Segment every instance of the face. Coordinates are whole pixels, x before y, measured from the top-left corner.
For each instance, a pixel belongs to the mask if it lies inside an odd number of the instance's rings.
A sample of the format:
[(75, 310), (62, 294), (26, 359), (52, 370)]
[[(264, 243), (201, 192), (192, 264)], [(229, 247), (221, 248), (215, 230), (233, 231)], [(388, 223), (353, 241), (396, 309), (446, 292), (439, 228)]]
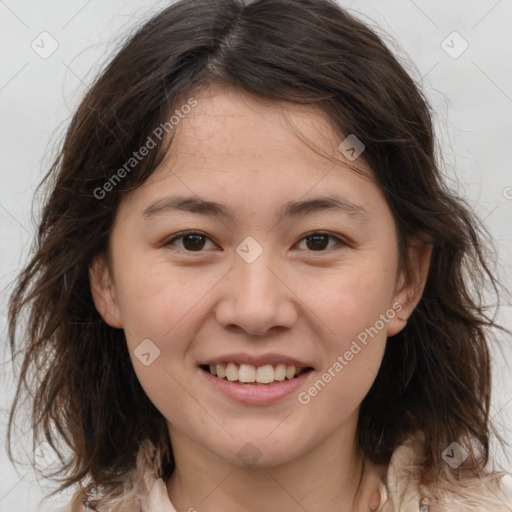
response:
[[(340, 429), (355, 429), (359, 405), (374, 381), (382, 359), (387, 337), (399, 332), (414, 307), (422, 291), (407, 284), (398, 266), (397, 232), (390, 208), (361, 158), (352, 163), (367, 173), (363, 176), (350, 169), (337, 147), (340, 143), (324, 115), (308, 107), (264, 103), (236, 91), (213, 87), (196, 96), (197, 104), (180, 122), (168, 157), (143, 185), (126, 196), (119, 207), (110, 240), (108, 265), (99, 257), (90, 268), (91, 285), (96, 307), (110, 325), (123, 329), (135, 371), (146, 393), (167, 420), (171, 437), (181, 432), (212, 455), (238, 465), (246, 449), (268, 466), (286, 461), (312, 450)], [(211, 376), (202, 365), (219, 362), (244, 364), (234, 380), (252, 379), (254, 366), (257, 376), (267, 375), (268, 363), (276, 370), (272, 378), (278, 379), (277, 364), (292, 365), (308, 369), (296, 379), (285, 379), (276, 385), (237, 383)], [(301, 141), (296, 131), (339, 160), (336, 164), (317, 153)], [(411, 257), (421, 281), (428, 259), (413, 252)]]

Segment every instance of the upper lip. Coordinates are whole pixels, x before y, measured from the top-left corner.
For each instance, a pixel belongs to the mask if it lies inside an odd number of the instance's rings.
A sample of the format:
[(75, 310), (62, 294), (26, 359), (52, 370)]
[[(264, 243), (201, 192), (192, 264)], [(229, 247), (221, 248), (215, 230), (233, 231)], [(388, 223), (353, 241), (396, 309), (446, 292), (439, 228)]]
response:
[(233, 353), (216, 357), (202, 363), (202, 365), (213, 365), (232, 362), (238, 365), (247, 364), (257, 367), (268, 365), (284, 364), (288, 366), (292, 365), (298, 368), (312, 368), (312, 366), (298, 359), (281, 354), (275, 353), (262, 354), (257, 356), (244, 353)]

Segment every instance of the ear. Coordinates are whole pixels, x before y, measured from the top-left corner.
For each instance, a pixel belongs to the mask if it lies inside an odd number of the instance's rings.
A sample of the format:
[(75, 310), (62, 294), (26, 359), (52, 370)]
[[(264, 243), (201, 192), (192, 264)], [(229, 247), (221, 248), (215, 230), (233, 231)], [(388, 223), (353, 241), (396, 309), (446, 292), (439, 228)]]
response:
[(112, 327), (119, 328), (123, 327), (120, 314), (120, 309), (116, 298), (115, 289), (108, 263), (104, 255), (99, 255), (94, 257), (89, 267), (89, 275), (92, 297), (96, 308), (106, 323)]
[(388, 323), (387, 335), (392, 336), (401, 331), (405, 326), (409, 317), (412, 313), (419, 302), (423, 293), (427, 279), (432, 255), (433, 244), (415, 237), (409, 242), (407, 256), (410, 275), (406, 275), (405, 269), (401, 269), (397, 279), (397, 284), (393, 300), (393, 308), (397, 313), (393, 319)]

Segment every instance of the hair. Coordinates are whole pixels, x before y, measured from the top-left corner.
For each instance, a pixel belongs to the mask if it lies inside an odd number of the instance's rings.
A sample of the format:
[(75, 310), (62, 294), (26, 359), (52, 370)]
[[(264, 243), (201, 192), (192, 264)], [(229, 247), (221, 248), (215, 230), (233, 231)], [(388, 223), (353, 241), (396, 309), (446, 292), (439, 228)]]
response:
[[(401, 266), (407, 271), (407, 243), (415, 236), (432, 244), (432, 257), (424, 293), (403, 331), (389, 339), (378, 375), (360, 407), (357, 442), (364, 455), (377, 464), (388, 463), (395, 448), (415, 431), (424, 432), (423, 480), (433, 480), (451, 470), (440, 455), (456, 439), (471, 455), (457, 471), (482, 476), (489, 459), (489, 443), (493, 433), (499, 437), (489, 418), (491, 384), (490, 357), (491, 330), (499, 327), (483, 302), (484, 289), (499, 297), (499, 282), (491, 270), (483, 239), (489, 235), (465, 201), (450, 190), (444, 181), (433, 128), (433, 113), (425, 95), (376, 33), (332, 0), (180, 0), (156, 14), (132, 34), (94, 82), (74, 114), (58, 154), (41, 183), (47, 191), (31, 256), (15, 283), (9, 306), (9, 339), (13, 358), (19, 351), (23, 358), (8, 427), (9, 456), (15, 413), (25, 390), (31, 395), (31, 417), (34, 439), (46, 441), (59, 455), (60, 490), (89, 481), (109, 492), (120, 487), (123, 476), (134, 467), (139, 446), (147, 440), (164, 451), (160, 475), (167, 478), (174, 471), (174, 461), (165, 419), (145, 394), (132, 367), (123, 330), (108, 326), (96, 310), (91, 295), (88, 269), (94, 257), (106, 253), (117, 207), (124, 196), (145, 182), (170, 148), (172, 137), (154, 136), (176, 110), (199, 91), (216, 84), (234, 87), (261, 100), (313, 106), (327, 116), (339, 134), (354, 134), (365, 144), (364, 158), (385, 195), (397, 226)], [(127, 170), (126, 164), (151, 137), (155, 147)], [(74, 455), (66, 459), (58, 442), (63, 441)], [(25, 310), (23, 333), (17, 332)]]

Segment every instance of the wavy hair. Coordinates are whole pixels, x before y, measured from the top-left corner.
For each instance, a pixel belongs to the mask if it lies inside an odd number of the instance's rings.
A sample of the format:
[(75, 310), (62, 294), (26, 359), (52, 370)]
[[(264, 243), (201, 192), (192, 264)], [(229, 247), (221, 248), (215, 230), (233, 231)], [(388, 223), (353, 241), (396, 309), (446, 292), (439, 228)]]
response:
[[(117, 207), (124, 196), (145, 182), (172, 144), (164, 138), (119, 181), (111, 181), (142, 146), (194, 93), (215, 83), (232, 86), (266, 101), (313, 105), (326, 114), (339, 134), (355, 134), (365, 145), (364, 159), (372, 170), (375, 181), (384, 192), (396, 222), (402, 265), (407, 265), (406, 250), (410, 237), (419, 236), (433, 244), (432, 260), (424, 292), (405, 328), (388, 341), (380, 370), (360, 409), (357, 441), (363, 453), (375, 463), (388, 463), (395, 448), (409, 435), (419, 430), (425, 435), (422, 477), (425, 481), (437, 479), (450, 470), (440, 455), (455, 440), (471, 454), (456, 474), (482, 475), (488, 462), (490, 435), (497, 434), (490, 420), (490, 341), (493, 328), (502, 329), (488, 312), (482, 297), (485, 289), (499, 298), (500, 284), (492, 272), (483, 239), (489, 236), (467, 203), (450, 190), (444, 180), (433, 127), (433, 111), (421, 89), (375, 31), (331, 0), (180, 0), (163, 9), (133, 33), (90, 87), (73, 117), (54, 162), (40, 185), (47, 193), (30, 259), (16, 280), (9, 304), (9, 337), (12, 354), (22, 358), (15, 399), (10, 412), (8, 429), (9, 457), (15, 414), (26, 391), (30, 395), (32, 428), (35, 442), (46, 441), (59, 455), (60, 464), (51, 477), (61, 475), (59, 491), (75, 484), (93, 483), (107, 497), (120, 492), (124, 476), (134, 468), (139, 447), (148, 440), (164, 454), (158, 471), (166, 479), (175, 469), (165, 420), (143, 391), (132, 366), (122, 330), (108, 326), (96, 310), (91, 296), (88, 269), (93, 257), (106, 251)], [(73, 455), (65, 456), (62, 441)], [(106, 181), (112, 185), (104, 195)]]

